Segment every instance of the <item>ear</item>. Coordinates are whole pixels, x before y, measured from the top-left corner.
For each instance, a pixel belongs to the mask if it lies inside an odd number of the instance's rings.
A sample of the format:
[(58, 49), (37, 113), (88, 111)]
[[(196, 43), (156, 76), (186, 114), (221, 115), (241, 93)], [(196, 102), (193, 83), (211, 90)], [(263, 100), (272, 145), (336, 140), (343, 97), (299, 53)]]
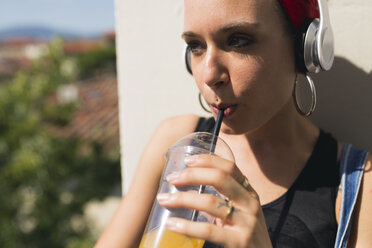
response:
[(309, 30), (310, 26), (313, 22), (315, 18), (309, 18), (304, 20), (304, 21), (298, 29), (295, 39), (295, 55), (296, 65), (297, 69), (300, 73), (305, 74), (309, 71), (308, 70), (305, 63), (305, 44), (306, 36)]
[(185, 51), (185, 63), (187, 71), (192, 75), (193, 74), (191, 68), (191, 50), (189, 46), (186, 46)]

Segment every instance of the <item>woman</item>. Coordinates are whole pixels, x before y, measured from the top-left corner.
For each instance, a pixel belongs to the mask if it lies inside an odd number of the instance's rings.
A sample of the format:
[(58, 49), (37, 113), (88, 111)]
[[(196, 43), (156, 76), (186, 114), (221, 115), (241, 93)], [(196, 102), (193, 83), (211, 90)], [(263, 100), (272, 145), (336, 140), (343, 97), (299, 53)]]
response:
[[(187, 162), (189, 168), (167, 179), (176, 186), (195, 184), (212, 185), (232, 201), (228, 205), (222, 200), (209, 195), (196, 195), (192, 193), (177, 193), (173, 195), (158, 195), (157, 199), (163, 207), (184, 207), (207, 212), (218, 218), (215, 224), (195, 223), (179, 219), (171, 219), (168, 223), (168, 228), (176, 232), (228, 247), (332, 247), (335, 242), (343, 194), (336, 192), (340, 183), (339, 166), (342, 145), (315, 126), (298, 112), (292, 94), (294, 83), (303, 69), (295, 58), (295, 37), (292, 26), (297, 31), (298, 25), (292, 18), (290, 23), (277, 0), (185, 0), (185, 18), (183, 38), (188, 45), (191, 56), (191, 69), (199, 89), (215, 116), (219, 109), (224, 109), (225, 115), (221, 128), (220, 137), (226, 141), (234, 153), (235, 163), (209, 155), (193, 156)], [(140, 160), (132, 185), (111, 222), (97, 243), (97, 247), (138, 247), (152, 204), (155, 199), (159, 180), (164, 164), (163, 154), (180, 138), (206, 124), (195, 114), (167, 119), (160, 124), (147, 146)], [(372, 213), (366, 209), (372, 200), (370, 193), (372, 182), (370, 168), (372, 157), (368, 157), (350, 232), (349, 247), (369, 247), (372, 243), (372, 235), (369, 235), (368, 228), (372, 222)], [(302, 8), (314, 8), (307, 4), (303, 4)]]

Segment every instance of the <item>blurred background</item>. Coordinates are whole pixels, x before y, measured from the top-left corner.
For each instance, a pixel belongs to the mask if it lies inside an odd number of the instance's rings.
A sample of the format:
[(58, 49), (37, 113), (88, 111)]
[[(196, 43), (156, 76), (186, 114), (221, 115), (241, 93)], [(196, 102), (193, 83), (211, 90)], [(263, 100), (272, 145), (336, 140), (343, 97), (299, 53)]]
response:
[(92, 247), (117, 205), (121, 195), (120, 176), (120, 162), (115, 33), (114, 0), (20, 0), (14, 1), (0, 0), (0, 212), (0, 247)]

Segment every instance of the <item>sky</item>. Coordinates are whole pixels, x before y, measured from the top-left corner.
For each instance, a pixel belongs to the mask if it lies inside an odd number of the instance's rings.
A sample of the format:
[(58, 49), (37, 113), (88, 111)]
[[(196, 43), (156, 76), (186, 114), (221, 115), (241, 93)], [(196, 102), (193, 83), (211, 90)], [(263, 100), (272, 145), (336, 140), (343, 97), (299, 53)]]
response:
[(33, 25), (54, 28), (63, 31), (67, 31), (78, 32), (82, 34), (87, 34), (100, 33), (114, 30), (115, 21), (114, 12), (114, 0), (0, 0), (0, 30), (16, 26), (26, 26)]

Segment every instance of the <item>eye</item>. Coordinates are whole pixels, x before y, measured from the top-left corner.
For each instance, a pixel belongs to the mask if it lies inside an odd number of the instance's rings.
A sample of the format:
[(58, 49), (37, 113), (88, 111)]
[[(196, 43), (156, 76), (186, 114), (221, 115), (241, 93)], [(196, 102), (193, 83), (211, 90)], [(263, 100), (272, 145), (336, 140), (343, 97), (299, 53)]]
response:
[(228, 45), (236, 48), (240, 48), (245, 47), (250, 45), (254, 43), (253, 39), (246, 36), (240, 35), (233, 35), (229, 37), (228, 41)]
[(200, 42), (196, 41), (190, 41), (192, 42), (187, 42), (187, 49), (192, 52), (190, 53), (196, 54), (200, 53), (203, 48)]

